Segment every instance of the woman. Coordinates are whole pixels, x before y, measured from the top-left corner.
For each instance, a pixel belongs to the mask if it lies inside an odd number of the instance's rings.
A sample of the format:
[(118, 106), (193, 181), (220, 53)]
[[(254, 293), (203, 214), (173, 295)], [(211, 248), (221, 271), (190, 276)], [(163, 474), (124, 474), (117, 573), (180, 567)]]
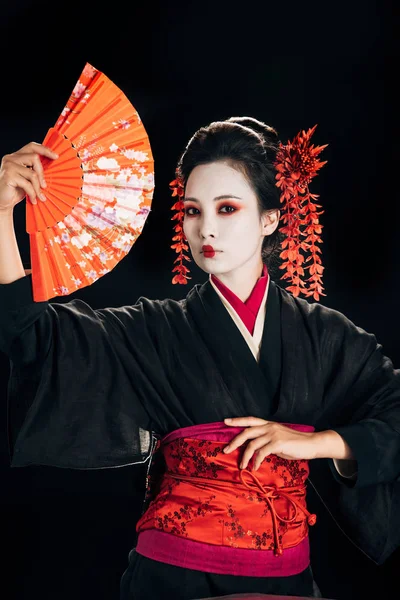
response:
[[(33, 143), (3, 158), (0, 176), (0, 248), (1, 348), (11, 360), (9, 398), (11, 413), (15, 396), (29, 398), (29, 409), (12, 442), (12, 466), (35, 464), (84, 469), (114, 467), (154, 459), (148, 503), (137, 525), (138, 539), (121, 582), (121, 599), (172, 598), (182, 600), (249, 592), (315, 597), (310, 561), (308, 529), (316, 520), (307, 508), (306, 487), (310, 466), (315, 458), (326, 458), (340, 489), (338, 505), (355, 522), (349, 529), (353, 540), (377, 562), (384, 561), (399, 543), (393, 520), (377, 530), (375, 523), (388, 510), (400, 469), (400, 389), (398, 375), (373, 336), (357, 327), (339, 312), (294, 296), (271, 281), (268, 269), (279, 245), (280, 194), (275, 182), (278, 138), (274, 129), (252, 118), (234, 118), (199, 129), (189, 142), (178, 163), (177, 180), (184, 209), (183, 230), (196, 264), (210, 276), (206, 284), (194, 286), (183, 301), (139, 299), (134, 306), (94, 310), (80, 299), (65, 303), (33, 303), (30, 278), (25, 275), (13, 232), (12, 207), (26, 195), (35, 202), (44, 184), (39, 155), (56, 158), (49, 149)], [(180, 267), (180, 278), (188, 273)]]

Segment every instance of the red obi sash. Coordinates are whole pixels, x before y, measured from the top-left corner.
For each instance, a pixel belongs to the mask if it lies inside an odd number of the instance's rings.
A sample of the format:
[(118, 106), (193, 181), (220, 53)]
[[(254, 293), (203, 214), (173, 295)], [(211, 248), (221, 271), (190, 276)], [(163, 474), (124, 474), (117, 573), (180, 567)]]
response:
[[(243, 429), (228, 427), (222, 422), (177, 429), (163, 438), (159, 450), (165, 459), (165, 471), (157, 486), (156, 494), (137, 524), (138, 540), (136, 551), (150, 558), (171, 564), (215, 573), (262, 576), (296, 575), (309, 565), (308, 526), (315, 524), (316, 518), (306, 510), (306, 482), (309, 472), (308, 461), (283, 459), (273, 455), (268, 456), (257, 471), (238, 469), (244, 446), (226, 455), (222, 449)], [(286, 424), (294, 429), (302, 431), (314, 431), (311, 426)]]

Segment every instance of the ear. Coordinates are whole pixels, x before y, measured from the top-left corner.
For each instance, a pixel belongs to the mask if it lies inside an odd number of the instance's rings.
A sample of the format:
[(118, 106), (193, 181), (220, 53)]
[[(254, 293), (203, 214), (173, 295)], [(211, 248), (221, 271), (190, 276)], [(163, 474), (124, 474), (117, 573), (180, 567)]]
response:
[(280, 216), (280, 209), (272, 209), (264, 212), (261, 218), (262, 226), (262, 233), (264, 236), (271, 235), (277, 228), (279, 224)]

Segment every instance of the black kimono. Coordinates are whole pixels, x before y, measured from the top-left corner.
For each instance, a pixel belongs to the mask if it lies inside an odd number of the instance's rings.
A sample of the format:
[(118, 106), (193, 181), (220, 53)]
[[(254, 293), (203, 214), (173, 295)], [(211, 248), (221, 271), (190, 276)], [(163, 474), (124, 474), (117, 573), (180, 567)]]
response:
[[(163, 435), (176, 429), (198, 424), (220, 421), (227, 417), (254, 416), (275, 421), (313, 425), (318, 430), (334, 429), (348, 442), (359, 464), (356, 481), (342, 479), (330, 460), (322, 461), (323, 476), (336, 479), (335, 492), (324, 497), (324, 487), (318, 484), (322, 462), (310, 461), (311, 480), (351, 540), (377, 564), (383, 563), (400, 544), (400, 373), (384, 355), (374, 336), (357, 327), (339, 312), (292, 296), (275, 284), (270, 283), (260, 356), (258, 363), (210, 283), (195, 286), (182, 301), (141, 299), (133, 306), (94, 310), (80, 299), (62, 303), (33, 303), (30, 276), (0, 287), (0, 349), (9, 356), (11, 366), (8, 396), (11, 466), (42, 465), (80, 469), (111, 468), (149, 460), (154, 434)], [(23, 401), (25, 419), (17, 423), (15, 409)]]

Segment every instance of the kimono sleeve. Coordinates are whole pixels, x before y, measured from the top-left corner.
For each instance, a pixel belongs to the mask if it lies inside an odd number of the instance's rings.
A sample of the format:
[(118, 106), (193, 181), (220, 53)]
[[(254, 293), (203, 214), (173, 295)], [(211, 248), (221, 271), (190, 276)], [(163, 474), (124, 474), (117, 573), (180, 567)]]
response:
[(46, 315), (49, 305), (48, 301), (35, 303), (33, 299), (31, 277), (26, 276), (12, 283), (0, 285), (0, 351), (6, 354), (13, 363), (21, 366), (38, 365), (42, 362), (48, 351), (51, 340), (51, 331)]
[[(323, 329), (321, 344), (322, 365), (325, 376), (325, 396), (335, 415), (333, 429), (343, 437), (352, 449), (358, 464), (358, 472), (354, 487), (360, 487), (396, 481), (400, 476), (400, 370), (394, 368), (392, 361), (383, 352), (382, 345), (378, 343), (375, 336), (358, 327), (339, 312), (331, 311), (328, 322)], [(336, 468), (333, 472), (337, 474)]]
[(353, 481), (340, 477), (330, 460), (331, 472), (339, 483), (338, 494), (339, 520), (352, 539), (371, 558), (380, 565), (400, 544), (400, 517), (398, 508), (400, 504), (400, 371), (394, 367), (392, 361), (384, 354), (382, 345), (378, 343), (375, 336), (358, 327), (339, 312), (321, 309), (321, 338), (320, 351), (325, 382), (324, 405), (330, 422), (324, 425), (336, 431), (346, 440), (353, 452), (358, 466), (357, 478)]
[[(152, 318), (151, 301), (141, 298), (134, 306), (94, 310), (82, 300), (59, 303), (34, 303), (32, 296), (31, 278), (28, 276), (10, 284), (0, 286), (0, 350), (10, 358), (10, 374), (8, 386), (8, 423), (11, 466), (42, 465), (81, 469), (114, 467), (143, 462), (149, 456), (151, 441), (150, 430), (157, 426), (154, 422), (151, 399), (157, 394), (162, 394), (163, 374), (147, 326), (147, 319)], [(21, 416), (15, 416), (17, 406)], [(158, 366), (158, 374), (154, 377), (154, 371)]]

